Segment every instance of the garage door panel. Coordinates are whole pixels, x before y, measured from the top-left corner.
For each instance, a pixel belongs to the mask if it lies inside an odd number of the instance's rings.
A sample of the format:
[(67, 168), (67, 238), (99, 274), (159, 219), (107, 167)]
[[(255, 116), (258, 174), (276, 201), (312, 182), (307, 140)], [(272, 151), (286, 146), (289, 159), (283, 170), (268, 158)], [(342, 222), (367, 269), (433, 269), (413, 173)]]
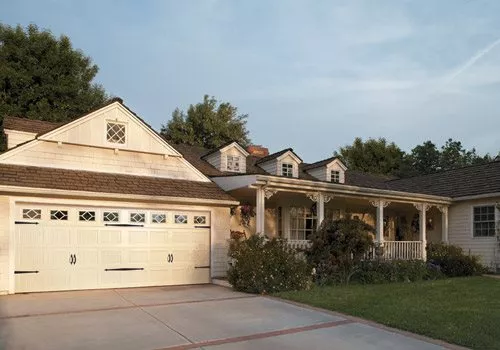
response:
[[(16, 249), (15, 266), (16, 270), (39, 271), (38, 274), (15, 274), (16, 292), (127, 287), (205, 283), (210, 283), (210, 228), (196, 228), (193, 220), (198, 214), (191, 212), (187, 213), (187, 223), (175, 223), (171, 221), (175, 213), (167, 214), (164, 222), (151, 223), (151, 212), (144, 210), (146, 220), (144, 227), (130, 226), (131, 222), (103, 222), (103, 209), (94, 208), (64, 207), (68, 212), (68, 220), (50, 220), (48, 214), (52, 210), (57, 209), (57, 205), (42, 205), (29, 204), (30, 207), (41, 209), (43, 218), (37, 224), (16, 225)], [(131, 210), (110, 208), (114, 212), (120, 212), (120, 220), (129, 220)], [(79, 220), (79, 212), (93, 212), (92, 220)], [(206, 222), (210, 222), (209, 213), (202, 213), (207, 217)]]

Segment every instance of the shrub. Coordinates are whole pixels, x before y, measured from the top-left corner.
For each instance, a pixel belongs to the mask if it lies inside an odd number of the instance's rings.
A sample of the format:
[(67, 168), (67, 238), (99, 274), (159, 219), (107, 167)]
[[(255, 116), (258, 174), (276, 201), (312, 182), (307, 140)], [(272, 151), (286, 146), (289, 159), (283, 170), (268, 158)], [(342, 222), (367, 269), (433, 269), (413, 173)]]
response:
[(366, 254), (373, 246), (372, 238), (369, 233), (374, 230), (371, 226), (358, 219), (346, 218), (335, 220), (325, 220), (316, 234), (310, 237), (312, 244), (310, 249), (306, 252), (306, 256), (310, 264), (316, 268), (316, 280), (318, 284), (333, 283), (341, 283), (348, 284), (351, 277)]
[(264, 294), (292, 290), (300, 290), (309, 288), (312, 283), (312, 270), (304, 259), (299, 256), (293, 249), (289, 248), (285, 241), (277, 238), (269, 239), (257, 235), (253, 235), (246, 239), (230, 239), (229, 256), (232, 260), (231, 266), (228, 271), (228, 280), (232, 285), (234, 289), (243, 292)]
[(412, 282), (426, 280), (433, 280), (445, 277), (438, 266), (419, 260), (372, 260), (361, 262), (358, 269), (354, 274), (352, 278), (352, 281), (364, 284), (374, 284), (396, 282)]
[(452, 245), (448, 245), (440, 243), (431, 243), (427, 245), (427, 260), (431, 263), (437, 265), (446, 276), (451, 277), (455, 277), (479, 275), (487, 271), (481, 264), (478, 257), (473, 255), (466, 255), (460, 247)]

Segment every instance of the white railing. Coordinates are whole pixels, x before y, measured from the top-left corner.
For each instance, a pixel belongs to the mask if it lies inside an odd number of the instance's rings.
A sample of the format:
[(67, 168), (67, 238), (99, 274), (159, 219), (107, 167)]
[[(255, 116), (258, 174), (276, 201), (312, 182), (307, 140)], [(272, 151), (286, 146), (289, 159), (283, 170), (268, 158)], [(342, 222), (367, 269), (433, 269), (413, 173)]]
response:
[(383, 247), (384, 255), (383, 253), (383, 258), (389, 260), (418, 260), (422, 259), (422, 241), (385, 241)]
[[(389, 260), (418, 260), (422, 259), (422, 241), (384, 241), (383, 250), (383, 255), (378, 258)], [(294, 249), (306, 249), (310, 247), (311, 243), (309, 240), (288, 240), (287, 242), (290, 247)], [(373, 247), (366, 255), (366, 259), (373, 259), (377, 258), (377, 253), (377, 248)]]
[(290, 247), (294, 249), (300, 249), (298, 250), (306, 249), (310, 247), (311, 243), (309, 240), (288, 240), (287, 242)]

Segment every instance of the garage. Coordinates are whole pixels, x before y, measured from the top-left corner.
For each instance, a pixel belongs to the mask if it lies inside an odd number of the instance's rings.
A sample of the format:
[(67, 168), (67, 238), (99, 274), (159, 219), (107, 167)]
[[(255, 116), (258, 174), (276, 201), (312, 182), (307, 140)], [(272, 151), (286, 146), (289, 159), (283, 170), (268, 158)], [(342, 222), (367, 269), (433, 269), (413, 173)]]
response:
[(16, 293), (23, 292), (150, 286), (210, 283), (210, 211), (162, 210), (154, 209), (87, 206), (73, 206), (53, 204), (15, 203), (15, 264), (14, 269)]

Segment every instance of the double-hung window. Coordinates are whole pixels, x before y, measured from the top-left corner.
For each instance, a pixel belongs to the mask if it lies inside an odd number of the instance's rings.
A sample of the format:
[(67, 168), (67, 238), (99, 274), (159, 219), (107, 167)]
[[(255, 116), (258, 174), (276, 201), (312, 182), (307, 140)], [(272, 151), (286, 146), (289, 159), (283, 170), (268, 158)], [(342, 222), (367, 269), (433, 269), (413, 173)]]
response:
[(228, 155), (227, 158), (227, 171), (238, 172), (240, 172), (240, 157), (238, 156), (234, 156)]
[(282, 176), (289, 177), (293, 177), (293, 164), (289, 163), (282, 163)]
[(495, 223), (495, 205), (488, 205), (486, 206), (475, 206), (473, 209), (473, 237), (491, 237), (495, 236), (496, 232)]
[(331, 182), (336, 183), (340, 183), (340, 171), (334, 170), (332, 170), (331, 173)]

